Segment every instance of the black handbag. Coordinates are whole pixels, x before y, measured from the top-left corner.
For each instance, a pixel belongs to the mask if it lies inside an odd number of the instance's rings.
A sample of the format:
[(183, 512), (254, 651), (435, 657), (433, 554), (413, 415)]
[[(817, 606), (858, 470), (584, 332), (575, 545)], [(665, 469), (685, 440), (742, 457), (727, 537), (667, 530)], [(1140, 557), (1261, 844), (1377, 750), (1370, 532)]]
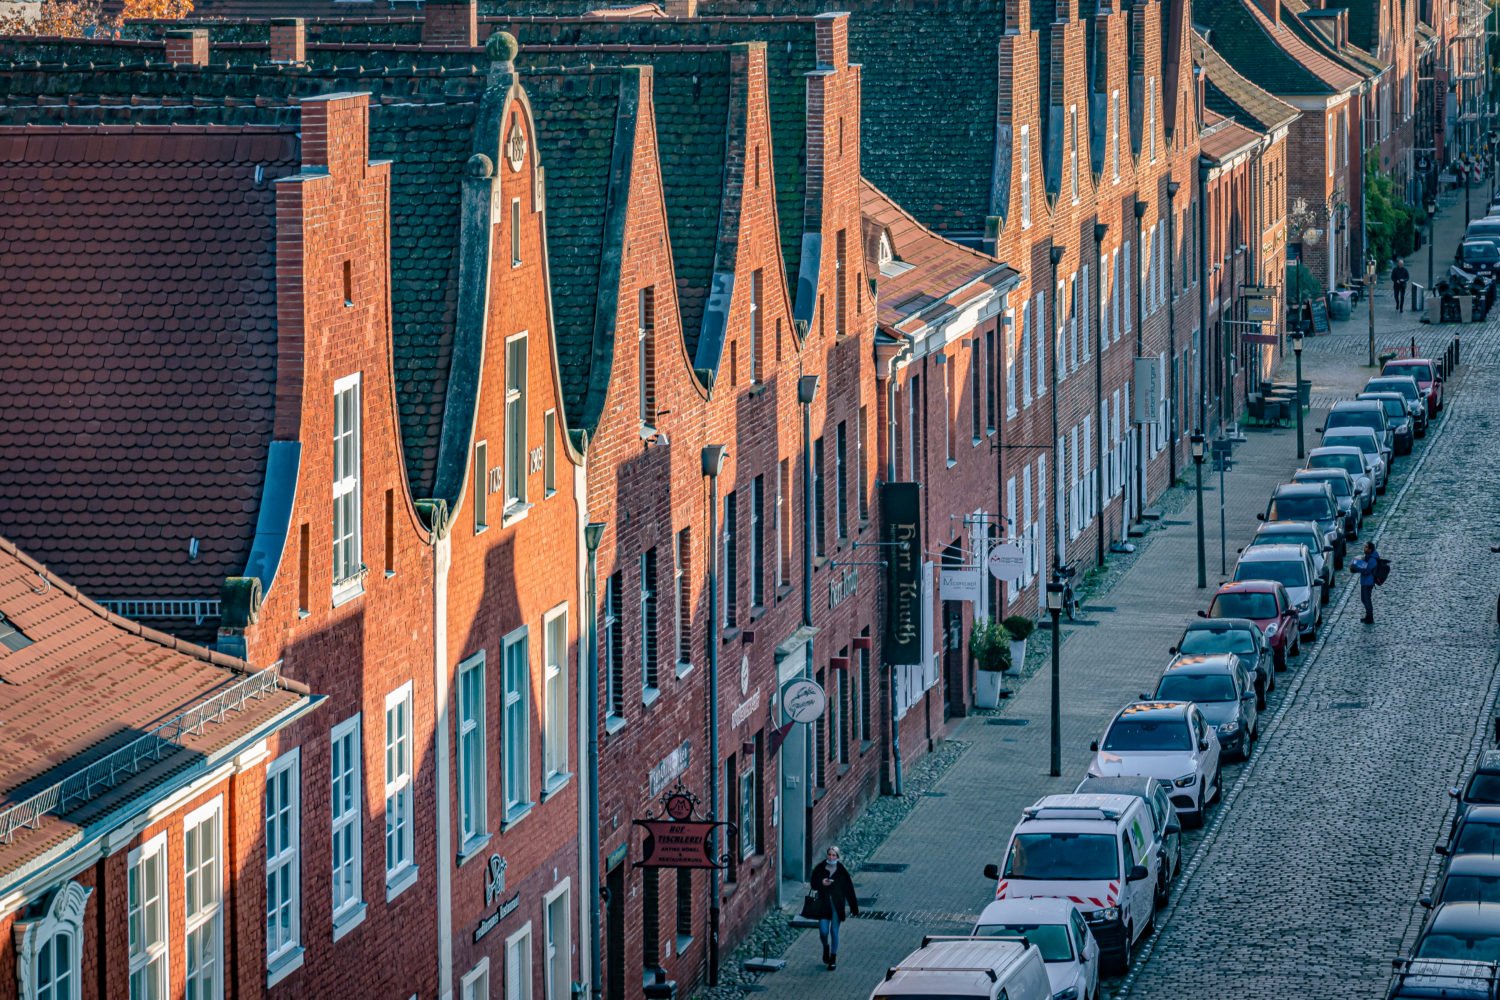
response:
[(805, 897), (801, 909), (801, 916), (807, 919), (820, 920), (829, 918), (830, 905), (818, 892), (809, 892)]

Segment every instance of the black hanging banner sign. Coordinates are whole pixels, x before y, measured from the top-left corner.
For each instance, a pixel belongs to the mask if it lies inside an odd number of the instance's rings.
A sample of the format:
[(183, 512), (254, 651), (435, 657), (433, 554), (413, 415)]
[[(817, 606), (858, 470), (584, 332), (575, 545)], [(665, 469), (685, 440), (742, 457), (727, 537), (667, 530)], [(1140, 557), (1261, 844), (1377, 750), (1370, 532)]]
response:
[(884, 554), (887, 565), (887, 594), (883, 652), (884, 662), (889, 665), (913, 664), (923, 661), (920, 646), (921, 614), (921, 545), (919, 484), (912, 482), (886, 482), (882, 488), (881, 507), (882, 511)]

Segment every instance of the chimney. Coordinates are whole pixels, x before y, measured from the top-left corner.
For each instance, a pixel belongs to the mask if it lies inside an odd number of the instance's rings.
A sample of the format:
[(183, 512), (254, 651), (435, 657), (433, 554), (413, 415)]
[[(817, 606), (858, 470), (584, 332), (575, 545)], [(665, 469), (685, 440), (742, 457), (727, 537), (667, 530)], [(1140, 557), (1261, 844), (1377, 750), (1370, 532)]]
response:
[(1254, 0), (1256, 6), (1276, 25), (1280, 25), (1280, 0)]
[(305, 21), (301, 18), (273, 18), (270, 23), (270, 58), (273, 63), (299, 65), (306, 63), (305, 48)]
[(168, 62), (174, 64), (188, 64), (198, 66), (207, 66), (209, 59), (209, 37), (207, 29), (192, 29), (167, 31), (165, 38), (165, 57)]
[(473, 47), (478, 46), (477, 9), (476, 0), (425, 0), (421, 39), (423, 45)]
[(370, 98), (369, 93), (336, 93), (303, 98), (300, 103), (302, 169), (322, 167), (335, 174), (348, 172), (363, 175), (368, 159), (368, 122)]
[(663, 0), (663, 9), (665, 14), (670, 17), (692, 18), (697, 16), (697, 0)]
[(815, 31), (815, 43), (817, 64), (821, 68), (843, 69), (848, 66), (848, 13), (824, 13), (816, 16)]

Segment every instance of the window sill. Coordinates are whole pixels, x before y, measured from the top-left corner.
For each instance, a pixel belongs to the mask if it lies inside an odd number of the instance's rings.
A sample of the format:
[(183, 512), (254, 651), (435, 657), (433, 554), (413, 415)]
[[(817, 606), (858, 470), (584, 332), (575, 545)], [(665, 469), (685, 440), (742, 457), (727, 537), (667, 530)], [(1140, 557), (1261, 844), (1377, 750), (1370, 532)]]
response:
[(819, 786), (815, 788), (812, 799), (813, 804), (815, 805), (827, 796), (829, 789), (825, 786)]
[(622, 730), (627, 724), (627, 718), (617, 715), (606, 715), (605, 728), (606, 735), (612, 735)]
[(561, 772), (548, 778), (540, 796), (540, 801), (545, 803), (562, 790), (569, 784), (573, 776), (573, 772)]
[(864, 740), (860, 742), (859, 752), (862, 756), (875, 746), (874, 741), (868, 740)]
[(643, 689), (642, 701), (643, 707), (648, 707), (655, 703), (660, 697), (660, 689), (655, 687), (647, 687)]
[(543, 500), (548, 499), (556, 495), (558, 491), (554, 488), (550, 489), (544, 489)]
[(747, 394), (752, 397), (757, 397), (765, 393), (768, 387), (763, 381), (756, 380), (750, 387)]
[(468, 861), (475, 857), (486, 848), (492, 838), (489, 832), (469, 838), (462, 844), (456, 859), (456, 866), (461, 867)]
[(679, 680), (691, 673), (694, 665), (690, 662), (679, 662), (675, 665), (674, 676)]
[(502, 527), (508, 527), (524, 519), (533, 505), (525, 502), (513, 502), (505, 508), (502, 518)]
[(417, 882), (419, 873), (419, 868), (411, 863), (396, 872), (387, 874), (386, 887), (386, 896), (388, 904)]
[(829, 557), (825, 554), (816, 556), (813, 560), (813, 567), (815, 572), (822, 569), (829, 561)]
[(305, 949), (298, 945), (268, 964), (266, 986), (268, 990), (296, 970), (302, 967), (305, 957)]
[(528, 816), (536, 803), (524, 802), (511, 807), (502, 821), (501, 828), (502, 833), (509, 830)]
[(841, 763), (837, 768), (836, 777), (841, 778), (850, 771), (851, 765), (847, 763)]
[(332, 941), (336, 943), (356, 927), (363, 923), (366, 916), (368, 907), (364, 900), (349, 908), (344, 912), (334, 917), (332, 932)]
[(764, 615), (767, 609), (765, 605), (761, 604), (754, 604), (749, 608), (748, 617), (752, 623)]
[(362, 579), (358, 577), (351, 581), (336, 586), (333, 592), (331, 606), (337, 608), (363, 595), (364, 591)]
[(489, 529), (489, 524), (485, 523), (475, 527), (473, 532), (475, 536), (481, 535)]
[(688, 948), (690, 948), (694, 939), (691, 935), (684, 935), (678, 934), (675, 938), (675, 947), (678, 955), (685, 954)]
[(946, 461), (946, 468), (950, 469), (954, 468), (958, 464), (956, 459), (948, 458)]
[(776, 590), (776, 598), (778, 601), (787, 597), (793, 592), (793, 584), (785, 584), (780, 586)]
[(741, 634), (741, 628), (737, 625), (732, 626), (726, 626), (721, 633), (721, 642), (727, 643), (739, 638)]

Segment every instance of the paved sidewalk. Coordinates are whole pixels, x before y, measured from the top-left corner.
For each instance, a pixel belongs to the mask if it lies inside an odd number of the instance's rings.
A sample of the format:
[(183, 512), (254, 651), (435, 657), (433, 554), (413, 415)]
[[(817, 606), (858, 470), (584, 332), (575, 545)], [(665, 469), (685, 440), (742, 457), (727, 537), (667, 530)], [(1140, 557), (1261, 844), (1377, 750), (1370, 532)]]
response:
[[(1186, 505), (1160, 523), (1130, 568), (1089, 605), (1089, 623), (1065, 629), (1062, 653), (1062, 720), (1063, 778), (1048, 777), (1050, 676), (1043, 668), (1026, 681), (997, 718), (971, 717), (954, 732), (971, 747), (869, 860), (892, 871), (858, 870), (856, 882), (866, 916), (844, 925), (840, 968), (832, 974), (823, 968), (817, 934), (805, 931), (787, 951), (787, 968), (760, 981), (768, 997), (864, 1000), (888, 968), (917, 946), (923, 933), (960, 933), (992, 896), (993, 884), (981, 876), (983, 864), (998, 860), (1021, 809), (1045, 794), (1070, 791), (1086, 772), (1089, 742), (1098, 736), (1114, 711), (1154, 683), (1186, 621), (1206, 603), (1207, 593), (1195, 587), (1196, 523), (1190, 494)], [(1232, 570), (1236, 549), (1249, 541), (1270, 490), (1297, 469), (1295, 429), (1250, 430), (1225, 481), (1226, 568)], [(1315, 408), (1306, 417), (1306, 446), (1315, 447), (1324, 408), (1337, 398), (1350, 398), (1373, 372), (1365, 366), (1366, 324), (1363, 302), (1353, 321), (1337, 324), (1329, 334), (1308, 340), (1303, 375), (1312, 381)], [(1397, 316), (1385, 283), (1376, 292), (1377, 349), (1416, 337), (1422, 349), (1441, 350), (1458, 328), (1419, 326), (1413, 313)], [(1205, 472), (1205, 506), (1209, 588), (1221, 581), (1217, 475)], [(1440, 276), (1451, 253), (1452, 207), (1439, 225), (1437, 265)], [(1425, 251), (1407, 266), (1420, 281), (1426, 277)], [(1293, 377), (1290, 357), (1278, 379)], [(1457, 230), (1462, 230), (1462, 204), (1457, 205)], [(1284, 679), (1293, 679), (1301, 666), (1295, 663)], [(1226, 769), (1226, 786), (1238, 769)]]

